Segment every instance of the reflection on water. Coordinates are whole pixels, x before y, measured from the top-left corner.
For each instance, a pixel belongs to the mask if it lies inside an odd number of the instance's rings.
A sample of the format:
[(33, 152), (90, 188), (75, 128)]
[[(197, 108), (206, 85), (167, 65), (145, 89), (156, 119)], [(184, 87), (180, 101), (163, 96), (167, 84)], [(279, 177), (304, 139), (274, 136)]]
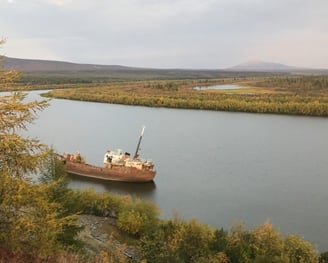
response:
[(242, 87), (238, 85), (228, 84), (223, 84), (225, 85), (220, 85), (204, 86), (200, 86), (194, 87), (194, 90), (200, 90), (198, 91), (207, 90), (228, 90), (237, 89), (241, 89)]
[(70, 188), (81, 189), (89, 189), (91, 188), (98, 192), (110, 192), (120, 194), (127, 194), (144, 198), (153, 200), (156, 188), (156, 184), (152, 181), (147, 183), (134, 183), (109, 181), (101, 180), (94, 178), (81, 177), (81, 176), (69, 174), (69, 179), (71, 179), (69, 186)]

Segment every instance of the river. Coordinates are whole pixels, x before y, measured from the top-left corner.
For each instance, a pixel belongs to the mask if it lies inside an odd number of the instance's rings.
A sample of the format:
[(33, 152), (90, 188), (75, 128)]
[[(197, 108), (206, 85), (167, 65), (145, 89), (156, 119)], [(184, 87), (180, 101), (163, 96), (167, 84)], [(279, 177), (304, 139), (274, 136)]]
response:
[[(251, 228), (268, 220), (284, 234), (289, 233), (298, 234), (317, 245), (322, 252), (328, 250), (328, 137), (328, 119), (324, 118), (206, 111), (140, 107), (53, 99), (50, 106), (40, 114), (34, 125), (29, 128), (28, 135), (54, 147), (59, 152), (79, 152), (91, 163), (102, 165), (103, 156), (106, 150), (120, 148), (134, 153), (137, 144), (141, 128), (144, 124), (146, 128), (141, 147), (141, 156), (153, 159), (158, 173), (153, 184), (133, 184), (106, 182), (71, 177), (70, 188), (93, 188), (98, 192), (107, 191), (130, 194), (154, 201), (161, 207), (163, 219), (176, 213), (184, 219), (196, 218), (200, 221), (216, 227), (228, 229), (232, 223), (243, 222), (247, 228)], [(29, 96), (38, 98), (38, 91), (32, 91)]]

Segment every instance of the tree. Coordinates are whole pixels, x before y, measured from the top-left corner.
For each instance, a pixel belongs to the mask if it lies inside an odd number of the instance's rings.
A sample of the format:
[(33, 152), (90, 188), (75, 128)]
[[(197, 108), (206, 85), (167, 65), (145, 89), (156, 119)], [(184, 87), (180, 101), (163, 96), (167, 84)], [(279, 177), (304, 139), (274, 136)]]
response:
[(130, 234), (137, 236), (143, 235), (147, 232), (152, 231), (158, 224), (158, 218), (160, 211), (158, 207), (152, 203), (138, 198), (134, 198), (127, 204), (122, 206), (118, 214), (118, 219), (117, 224), (120, 229)]
[[(61, 204), (55, 201), (49, 200), (49, 190), (54, 188), (51, 184), (33, 184), (29, 179), (29, 174), (38, 171), (42, 166), (43, 160), (49, 153), (48, 147), (40, 142), (36, 139), (25, 138), (17, 133), (27, 129), (27, 125), (31, 123), (35, 120), (37, 112), (43, 110), (48, 104), (47, 100), (40, 101), (24, 102), (26, 96), (23, 92), (17, 91), (6, 95), (0, 96), (0, 215), (0, 247), (4, 248), (10, 251), (30, 255), (39, 258), (47, 258), (49, 255), (54, 254), (61, 248), (61, 244), (58, 240), (68, 227), (75, 224), (75, 215), (62, 216)], [(2, 69), (0, 71), (0, 90), (11, 86), (14, 80), (19, 75), (12, 71), (8, 72)], [(0, 45), (4, 43), (0, 40)]]
[(319, 262), (322, 263), (328, 263), (328, 251), (321, 253), (319, 258)]
[[(47, 147), (35, 139), (29, 139), (21, 137), (16, 132), (27, 129), (27, 125), (31, 123), (35, 120), (37, 112), (42, 110), (48, 106), (48, 100), (24, 102), (23, 101), (26, 96), (23, 92), (18, 91), (16, 92), (12, 92), (8, 95), (0, 96), (0, 172), (6, 172), (13, 177), (25, 177), (28, 173), (36, 171), (42, 157), (46, 155), (48, 151)], [(19, 74), (15, 71), (6, 71), (2, 66), (0, 69), (0, 90), (10, 89), (8, 88), (14, 89), (13, 82), (18, 78)], [(0, 46), (5, 42), (0, 39)]]
[(24, 138), (16, 133), (16, 132), (27, 129), (27, 124), (32, 123), (36, 117), (36, 113), (38, 110), (42, 110), (48, 105), (47, 101), (22, 102), (26, 95), (21, 92), (13, 92), (9, 95), (1, 96), (0, 99), (0, 168), (4, 173), (5, 171), (13, 177), (25, 177), (30, 173), (36, 171), (43, 157), (47, 155), (48, 151), (47, 147), (36, 139), (32, 139)]
[[(208, 258), (212, 256), (210, 249), (214, 236), (214, 231), (206, 225), (202, 224), (195, 220), (188, 221), (184, 221), (178, 218), (175, 218), (161, 223), (159, 227), (150, 233), (147, 233), (141, 240), (140, 244), (143, 257), (149, 262), (174, 262), (178, 263), (187, 262), (208, 262)], [(223, 255), (222, 252), (219, 256)], [(213, 260), (215, 259), (213, 254)]]
[(280, 258), (283, 250), (283, 239), (279, 231), (274, 229), (272, 224), (267, 221), (266, 222), (254, 228), (253, 232), (255, 239), (255, 243), (256, 253), (258, 257), (275, 259), (276, 258)]
[(287, 262), (292, 263), (317, 263), (318, 261), (318, 254), (311, 243), (298, 236), (294, 235), (288, 235), (285, 240), (285, 246), (284, 250), (286, 257), (290, 260)]

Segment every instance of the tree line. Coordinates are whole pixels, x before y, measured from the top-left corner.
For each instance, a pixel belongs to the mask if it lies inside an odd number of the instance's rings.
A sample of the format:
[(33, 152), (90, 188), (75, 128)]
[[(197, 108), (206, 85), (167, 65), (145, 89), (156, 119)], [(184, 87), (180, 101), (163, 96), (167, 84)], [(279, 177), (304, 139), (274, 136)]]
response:
[(230, 79), (206, 80), (154, 81), (124, 82), (115, 83), (98, 86), (92, 86), (62, 90), (58, 89), (52, 91), (46, 96), (75, 100), (146, 106), (151, 107), (161, 107), (223, 111), (249, 112), (256, 113), (268, 113), (298, 115), (317, 116), (328, 116), (328, 77), (324, 76), (303, 76), (290, 78), (285, 77), (253, 79), (249, 80), (242, 79), (238, 80), (244, 88), (236, 90), (195, 90), (194, 87), (199, 86), (210, 86), (216, 84), (221, 84), (232, 83)]

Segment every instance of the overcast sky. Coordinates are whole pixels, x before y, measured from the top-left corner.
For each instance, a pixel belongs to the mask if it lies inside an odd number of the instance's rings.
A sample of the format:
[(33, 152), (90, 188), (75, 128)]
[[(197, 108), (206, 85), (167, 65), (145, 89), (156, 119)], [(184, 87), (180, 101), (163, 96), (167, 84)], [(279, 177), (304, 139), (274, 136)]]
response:
[(105, 64), (116, 64), (130, 66), (164, 68), (225, 68), (251, 60), (260, 60), (281, 63), (294, 66), (328, 68), (328, 0), (0, 0), (0, 37), (5, 38), (7, 42), (0, 50), (0, 54), (12, 57), (58, 60), (80, 63)]

